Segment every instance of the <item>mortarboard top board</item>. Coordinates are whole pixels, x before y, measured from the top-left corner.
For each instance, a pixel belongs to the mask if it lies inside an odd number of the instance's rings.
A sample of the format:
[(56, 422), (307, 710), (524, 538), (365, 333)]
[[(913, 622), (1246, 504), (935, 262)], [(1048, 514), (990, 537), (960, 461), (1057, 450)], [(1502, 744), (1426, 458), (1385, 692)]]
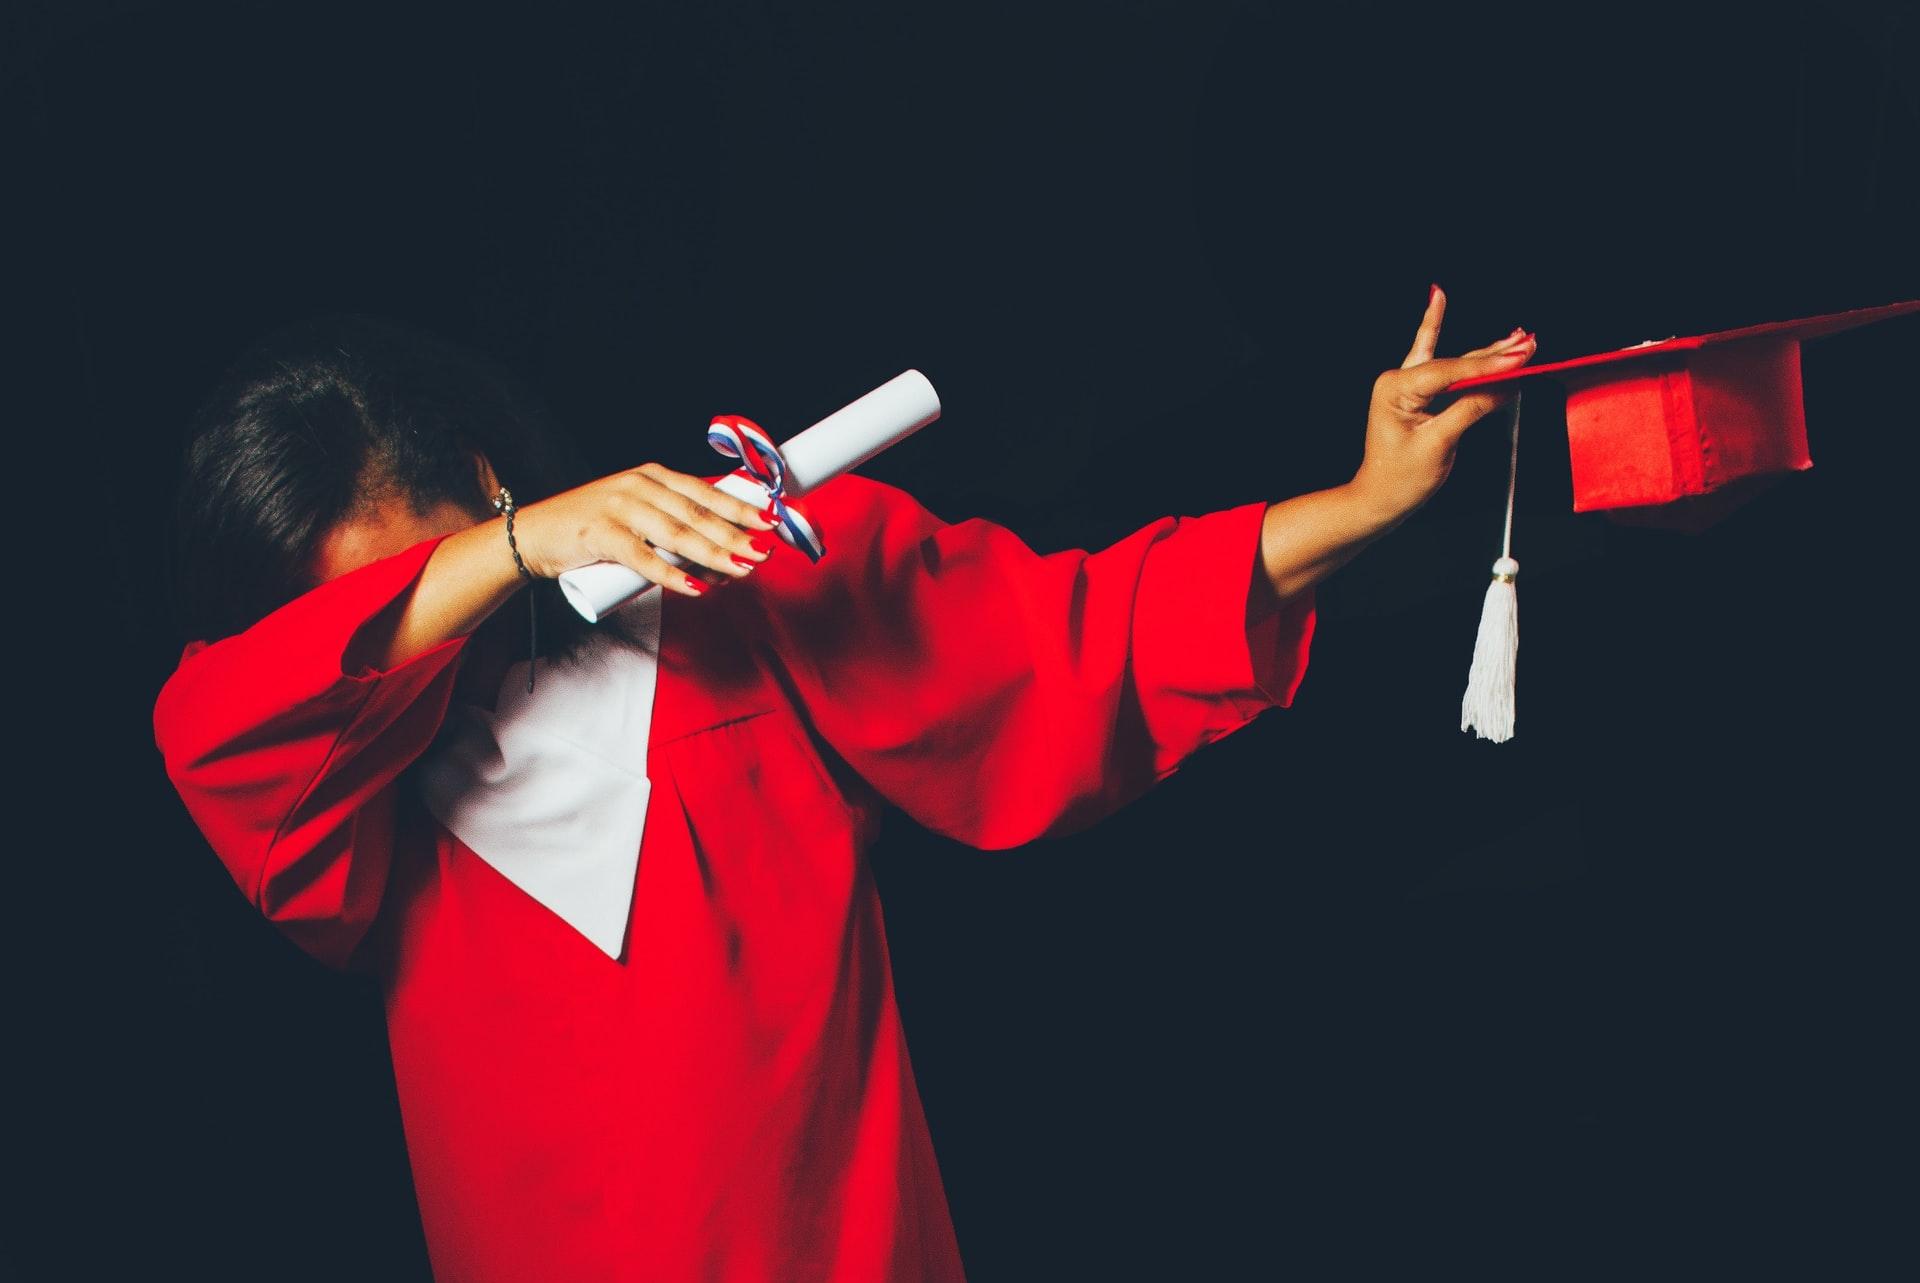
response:
[(1448, 386), (1450, 392), (1549, 375), (1564, 383), (1575, 511), (1648, 508), (1702, 496), (1747, 478), (1809, 468), (1800, 367), (1800, 341), (1920, 311), (1920, 300), (1645, 343), (1613, 351), (1466, 379)]

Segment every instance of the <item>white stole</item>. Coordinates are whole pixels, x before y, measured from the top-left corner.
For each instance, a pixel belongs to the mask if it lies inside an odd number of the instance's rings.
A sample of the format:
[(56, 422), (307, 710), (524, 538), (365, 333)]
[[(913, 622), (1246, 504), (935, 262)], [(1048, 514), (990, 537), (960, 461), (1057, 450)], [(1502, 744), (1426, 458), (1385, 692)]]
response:
[(440, 732), (415, 767), (415, 781), (428, 809), (479, 857), (617, 961), (623, 948), (651, 787), (646, 771), (647, 747), (656, 683), (663, 593), (648, 591), (600, 624), (571, 657), (540, 663), (534, 693), (527, 692), (528, 661), (509, 667), (492, 711), (466, 702), (451, 705)]

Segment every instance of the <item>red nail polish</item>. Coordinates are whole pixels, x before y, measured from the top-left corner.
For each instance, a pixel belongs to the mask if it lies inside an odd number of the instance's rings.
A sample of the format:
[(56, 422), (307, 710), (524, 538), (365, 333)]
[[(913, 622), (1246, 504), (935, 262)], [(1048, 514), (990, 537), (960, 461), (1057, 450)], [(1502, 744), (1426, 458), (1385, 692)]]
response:
[(691, 576), (685, 576), (685, 581), (688, 586), (697, 593), (703, 593), (707, 590), (707, 586), (697, 579)]
[(776, 522), (778, 518), (775, 507), (771, 504), (767, 508), (762, 511), (760, 515), (769, 522)]
[(764, 553), (770, 553), (772, 550), (772, 541), (761, 537), (756, 536), (750, 538), (750, 545), (757, 551)]
[(738, 554), (733, 554), (729, 553), (730, 559), (737, 564), (744, 566), (750, 569), (759, 564), (751, 559), (743, 557)]
[(1440, 287), (1436, 284), (1430, 284), (1429, 294), (1427, 302), (1430, 307), (1435, 297), (1439, 293)]

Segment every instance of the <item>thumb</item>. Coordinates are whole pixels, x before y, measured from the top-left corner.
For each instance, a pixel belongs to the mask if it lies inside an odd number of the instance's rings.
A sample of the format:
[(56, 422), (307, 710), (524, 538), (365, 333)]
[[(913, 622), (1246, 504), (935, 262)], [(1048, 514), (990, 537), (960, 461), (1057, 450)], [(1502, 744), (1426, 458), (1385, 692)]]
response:
[(1500, 388), (1477, 389), (1460, 395), (1458, 399), (1424, 425), (1421, 432), (1431, 435), (1438, 445), (1451, 449), (1472, 425), (1495, 410), (1511, 403), (1514, 393), (1503, 384)]
[[(1452, 395), (1446, 391), (1453, 384), (1485, 375), (1503, 373), (1521, 367), (1536, 348), (1531, 335), (1526, 342), (1506, 351), (1485, 355), (1474, 353), (1460, 357), (1434, 361), (1407, 371), (1412, 378), (1409, 390), (1428, 406), (1433, 415), (1423, 432), (1442, 448), (1451, 450), (1472, 424), (1511, 401), (1513, 392), (1504, 384), (1480, 387)], [(1431, 408), (1436, 401), (1441, 403), (1437, 411)]]

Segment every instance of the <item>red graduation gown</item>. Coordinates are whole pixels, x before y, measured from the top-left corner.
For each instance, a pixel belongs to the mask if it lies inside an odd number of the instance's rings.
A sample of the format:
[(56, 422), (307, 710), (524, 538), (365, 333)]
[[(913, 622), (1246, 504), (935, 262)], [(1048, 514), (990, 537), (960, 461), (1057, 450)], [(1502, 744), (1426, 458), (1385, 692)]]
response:
[(342, 656), (355, 630), (413, 583), (437, 538), (322, 584), (232, 638), (189, 644), (154, 708), (155, 743), (189, 812), (252, 903), (303, 948), (330, 965), (373, 968), (382, 982), (405, 1134), (434, 1273), (444, 1280), (961, 1280), (963, 1271), (897, 1014), (879, 902), (864, 856), (888, 800), (931, 829), (988, 850), (1085, 828), (1169, 775), (1194, 751), (1292, 699), (1306, 665), (1315, 612), (1307, 595), (1248, 630), (1244, 616), (1266, 503), (1153, 522), (1104, 550), (1037, 554), (1012, 532), (979, 518), (946, 524), (898, 487), (847, 473), (804, 501), (829, 544), (818, 564), (789, 549), (703, 600), (666, 595), (647, 767), (652, 785), (624, 956), (616, 961), (481, 860), (428, 812), (401, 777), (442, 725), (467, 637), (454, 638), (388, 670), (344, 671)]

